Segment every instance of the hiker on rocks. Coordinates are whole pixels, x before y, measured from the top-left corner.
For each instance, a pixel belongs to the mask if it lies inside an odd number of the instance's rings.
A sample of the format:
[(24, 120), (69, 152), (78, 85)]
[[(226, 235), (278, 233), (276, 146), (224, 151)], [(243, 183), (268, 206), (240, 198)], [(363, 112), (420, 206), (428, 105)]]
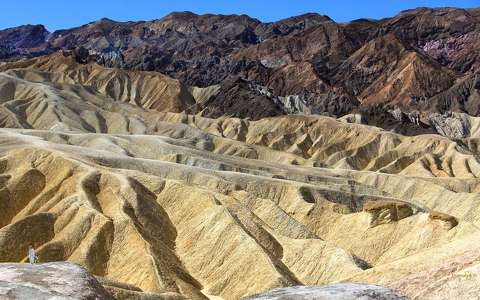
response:
[(32, 245), (29, 245), (28, 254), (28, 259), (30, 264), (34, 264), (38, 261), (38, 257), (36, 256), (35, 251)]

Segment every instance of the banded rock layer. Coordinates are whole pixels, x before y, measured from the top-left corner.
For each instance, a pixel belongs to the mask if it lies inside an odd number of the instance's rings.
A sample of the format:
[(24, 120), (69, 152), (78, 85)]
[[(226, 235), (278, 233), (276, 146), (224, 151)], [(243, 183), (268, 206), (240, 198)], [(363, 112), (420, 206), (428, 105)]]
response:
[[(469, 299), (478, 293), (480, 191), (479, 118), (457, 113), (450, 118), (438, 116), (428, 121), (441, 135), (425, 130), (429, 134), (406, 136), (359, 123), (355, 114), (339, 119), (316, 115), (285, 115), (253, 120), (232, 117), (212, 95), (219, 95), (238, 112), (235, 96), (238, 91), (252, 104), (246, 111), (255, 111), (255, 103), (262, 103), (266, 115), (282, 103), (297, 106), (302, 103), (277, 96), (239, 77), (227, 85), (202, 88), (185, 86), (179, 81), (154, 72), (108, 68), (90, 60), (79, 61), (79, 53), (66, 51), (0, 65), (0, 262), (23, 262), (28, 245), (34, 244), (41, 262), (68, 261), (82, 265), (119, 299), (153, 299), (161, 297), (173, 299), (236, 299), (276, 288), (303, 285), (320, 285), (341, 282), (360, 282), (385, 286), (414, 299), (433, 299), (447, 295), (451, 298)], [(421, 64), (407, 62), (412, 50), (398, 42), (399, 59), (385, 65), (396, 70), (394, 77), (378, 77), (375, 82), (389, 82), (402, 74), (409, 78), (435, 63)], [(421, 117), (399, 114), (419, 125)], [(470, 83), (464, 86), (473, 96), (476, 85)], [(253, 88), (261, 95), (253, 97), (246, 91)], [(337, 52), (331, 50), (330, 59), (337, 61)], [(404, 102), (404, 93), (400, 90), (397, 101)], [(318, 24), (333, 26), (321, 17)], [(377, 40), (369, 46), (382, 46), (382, 40)], [(447, 70), (446, 83), (454, 72)], [(220, 118), (206, 118), (211, 113)], [(414, 53), (416, 59), (426, 58)]]
[[(232, 118), (210, 119), (183, 113), (160, 112), (105, 92), (101, 85), (73, 84), (52, 76), (56, 73), (26, 68), (2, 72), (2, 118), (5, 129), (0, 130), (1, 173), (0, 262), (24, 261), (27, 245), (33, 241), (41, 261), (70, 261), (80, 264), (97, 276), (132, 288), (126, 293), (182, 295), (194, 299), (214, 298), (235, 299), (275, 288), (302, 284), (318, 285), (342, 281), (359, 281), (386, 285), (413, 298), (442, 292), (450, 284), (462, 285), (450, 274), (475, 266), (479, 215), (477, 202), (479, 167), (476, 136), (456, 142), (438, 135), (403, 136), (365, 125), (349, 124), (328, 117), (312, 116), (282, 116), (254, 121)], [(472, 275), (469, 289), (458, 288), (457, 293), (474, 293), (476, 278)], [(412, 270), (430, 275), (422, 280), (411, 279)]]
[(454, 112), (468, 113), (478, 116), (478, 87), (471, 88), (471, 78), (478, 75), (480, 64), (480, 10), (476, 8), (467, 9), (453, 8), (419, 8), (400, 12), (397, 16), (379, 20), (361, 19), (339, 24), (327, 16), (312, 13), (267, 23), (244, 15), (198, 15), (188, 12), (177, 12), (152, 21), (118, 22), (106, 18), (82, 26), (50, 32), (42, 25), (29, 25), (0, 30), (0, 61), (14, 61), (51, 54), (59, 50), (74, 50), (81, 62), (91, 59), (106, 67), (116, 67), (129, 70), (157, 71), (177, 79), (185, 86), (211, 89), (220, 86), (220, 93), (209, 93), (210, 105), (200, 108), (206, 117), (217, 117), (223, 115), (254, 119), (293, 113), (319, 114), (326, 113), (339, 117), (373, 105), (389, 108), (399, 107), (406, 112), (414, 111), (439, 113)]

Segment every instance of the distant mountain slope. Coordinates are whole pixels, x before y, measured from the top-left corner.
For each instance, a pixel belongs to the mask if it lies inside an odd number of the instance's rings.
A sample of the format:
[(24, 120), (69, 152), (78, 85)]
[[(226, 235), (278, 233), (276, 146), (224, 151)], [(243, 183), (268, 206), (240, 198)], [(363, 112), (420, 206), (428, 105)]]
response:
[[(30, 244), (34, 246), (40, 262), (68, 261), (82, 266), (97, 277), (117, 299), (237, 299), (275, 288), (345, 282), (361, 282), (384, 285), (414, 299), (476, 299), (480, 288), (480, 179), (480, 116), (480, 77), (475, 62), (478, 10), (417, 9), (386, 20), (359, 20), (341, 25), (324, 16), (309, 14), (266, 24), (245, 16), (220, 16), (177, 13), (149, 22), (116, 22), (105, 19), (77, 28), (49, 33), (41, 26), (28, 26), (2, 31), (0, 74), (0, 262), (24, 262)], [(444, 39), (457, 41), (452, 44), (456, 54), (435, 51)]]
[[(480, 9), (431, 8), (419, 8), (402, 12), (397, 16), (380, 20), (361, 19), (346, 23), (337, 23), (328, 17), (312, 13), (267, 23), (242, 15), (198, 15), (188, 12), (173, 13), (157, 20), (134, 22), (120, 22), (104, 19), (78, 27), (49, 33), (42, 25), (28, 25), (0, 31), (0, 59), (11, 60), (48, 54), (63, 49), (79, 49), (94, 54), (98, 63), (105, 66), (133, 70), (156, 71), (172, 77), (189, 87), (221, 86), (222, 94), (211, 94), (210, 104), (216, 107), (202, 108), (208, 116), (225, 115), (254, 118), (289, 113), (326, 113), (340, 116), (357, 111), (359, 106), (381, 105), (390, 108), (399, 106), (404, 110), (426, 110), (444, 113), (437, 101), (439, 96), (480, 71)], [(453, 103), (445, 109), (478, 115), (478, 109), (463, 109), (462, 103)], [(241, 101), (236, 107), (240, 110), (233, 111), (223, 97), (226, 90), (232, 101)], [(462, 101), (456, 96), (453, 101)], [(246, 106), (253, 109), (239, 109)]]

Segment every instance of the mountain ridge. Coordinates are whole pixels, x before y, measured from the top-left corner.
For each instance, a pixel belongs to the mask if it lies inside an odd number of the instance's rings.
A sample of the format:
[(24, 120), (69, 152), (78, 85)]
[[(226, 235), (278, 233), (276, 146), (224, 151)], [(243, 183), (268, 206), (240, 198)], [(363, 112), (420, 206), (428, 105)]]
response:
[(29, 26), (1, 32), (0, 98), (0, 263), (25, 262), (30, 244), (42, 263), (64, 261), (81, 265), (118, 299), (238, 299), (273, 289), (288, 288), (281, 293), (295, 292), (293, 286), (334, 285), (348, 293), (356, 293), (349, 281), (383, 285), (413, 299), (477, 299), (480, 285), (480, 204), (480, 109), (480, 82), (477, 41), (480, 14), (475, 11), (421, 9), (384, 20), (359, 20), (344, 25), (319, 15), (304, 15), (266, 24), (245, 16), (174, 14), (159, 20), (121, 23), (106, 19), (49, 35), (42, 26)]

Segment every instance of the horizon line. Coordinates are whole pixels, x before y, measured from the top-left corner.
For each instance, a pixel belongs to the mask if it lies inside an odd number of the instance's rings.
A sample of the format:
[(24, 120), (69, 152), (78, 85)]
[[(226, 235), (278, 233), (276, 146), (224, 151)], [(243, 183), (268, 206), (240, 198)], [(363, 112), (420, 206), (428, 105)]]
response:
[(127, 20), (118, 20), (108, 17), (104, 17), (80, 24), (51, 30), (46, 25), (41, 23), (35, 24), (30, 23), (7, 27), (0, 27), (0, 31), (18, 28), (24, 26), (43, 26), (49, 33), (53, 33), (57, 31), (67, 30), (80, 27), (106, 19), (118, 23), (134, 23), (149, 22), (161, 19), (173, 14), (179, 13), (188, 13), (197, 16), (245, 16), (265, 24), (278, 22), (292, 18), (303, 16), (311, 14), (326, 17), (338, 24), (348, 23), (360, 20), (379, 21), (392, 18), (406, 12), (425, 9), (437, 10), (446, 9), (466, 10), (475, 9), (480, 9), (480, 7), (467, 7), (469, 8), (462, 7), (442, 6), (436, 7), (420, 6), (418, 7), (401, 10), (392, 15), (381, 18), (370, 18), (366, 17), (356, 18), (345, 21), (338, 21), (328, 15), (321, 14), (321, 12), (316, 12), (312, 11), (273, 20), (263, 20), (260, 18), (255, 17), (248, 14), (241, 14), (235, 13), (231, 14), (213, 13), (196, 13), (196, 12), (187, 10), (183, 11), (173, 11), (160, 17), (151, 19)]

